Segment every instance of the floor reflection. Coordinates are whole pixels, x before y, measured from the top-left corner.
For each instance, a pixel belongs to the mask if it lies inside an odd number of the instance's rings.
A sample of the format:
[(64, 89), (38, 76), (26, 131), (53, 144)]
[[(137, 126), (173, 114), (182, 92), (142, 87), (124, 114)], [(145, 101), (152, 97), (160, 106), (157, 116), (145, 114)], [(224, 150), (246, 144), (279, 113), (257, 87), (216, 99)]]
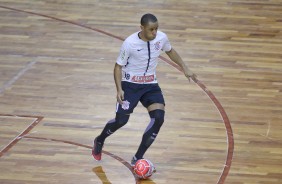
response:
[[(98, 167), (94, 167), (92, 170), (98, 177), (101, 181), (104, 184), (112, 184), (107, 177), (105, 172), (103, 170), (102, 166), (96, 166)], [(155, 182), (150, 179), (142, 180), (139, 179), (135, 177), (136, 183), (137, 184), (156, 184)]]
[(92, 170), (98, 177), (102, 182), (104, 184), (111, 184), (111, 183), (108, 179), (104, 171), (103, 170), (102, 166), (96, 166), (98, 167), (94, 167)]

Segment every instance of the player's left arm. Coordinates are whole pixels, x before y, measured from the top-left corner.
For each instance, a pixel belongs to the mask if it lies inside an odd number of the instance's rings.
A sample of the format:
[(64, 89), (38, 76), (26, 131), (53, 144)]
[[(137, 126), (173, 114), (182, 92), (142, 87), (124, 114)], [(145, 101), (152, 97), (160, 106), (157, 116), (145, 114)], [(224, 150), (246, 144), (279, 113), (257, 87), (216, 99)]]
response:
[(197, 81), (197, 77), (196, 74), (193, 73), (187, 66), (183, 61), (182, 59), (176, 51), (172, 47), (171, 50), (166, 52), (166, 53), (172, 61), (176, 63), (176, 64), (180, 66), (183, 72), (190, 82), (190, 78), (195, 82)]

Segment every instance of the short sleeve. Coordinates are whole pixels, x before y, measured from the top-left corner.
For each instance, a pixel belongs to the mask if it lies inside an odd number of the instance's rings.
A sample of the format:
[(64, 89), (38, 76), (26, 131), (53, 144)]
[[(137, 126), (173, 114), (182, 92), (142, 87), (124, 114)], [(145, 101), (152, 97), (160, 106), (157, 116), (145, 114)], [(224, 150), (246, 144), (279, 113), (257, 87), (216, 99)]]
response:
[(168, 38), (166, 34), (164, 34), (164, 44), (162, 50), (166, 52), (170, 51), (172, 48), (172, 47)]
[(123, 43), (121, 47), (119, 55), (117, 59), (116, 63), (122, 66), (126, 65), (127, 63), (127, 61), (129, 57), (129, 48), (127, 42), (123, 42)]

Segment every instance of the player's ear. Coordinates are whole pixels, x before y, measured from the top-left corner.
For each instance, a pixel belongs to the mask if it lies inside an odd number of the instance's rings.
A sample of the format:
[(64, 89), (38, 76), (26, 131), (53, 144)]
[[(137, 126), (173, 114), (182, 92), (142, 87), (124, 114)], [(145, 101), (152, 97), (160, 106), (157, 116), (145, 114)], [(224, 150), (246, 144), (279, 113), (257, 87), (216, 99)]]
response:
[(144, 26), (142, 25), (140, 25), (140, 29), (143, 31), (144, 30)]

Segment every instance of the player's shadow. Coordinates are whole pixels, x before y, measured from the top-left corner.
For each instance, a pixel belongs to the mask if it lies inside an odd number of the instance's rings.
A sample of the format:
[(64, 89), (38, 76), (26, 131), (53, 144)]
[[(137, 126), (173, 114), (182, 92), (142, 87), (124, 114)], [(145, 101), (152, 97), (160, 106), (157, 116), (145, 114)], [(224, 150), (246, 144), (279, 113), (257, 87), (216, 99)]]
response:
[(111, 183), (108, 179), (104, 171), (103, 170), (102, 166), (96, 166), (98, 167), (94, 167), (92, 170), (98, 177), (102, 182), (104, 184), (111, 184)]
[[(92, 170), (98, 177), (102, 182), (104, 184), (111, 184), (111, 183), (108, 179), (105, 172), (103, 170), (102, 166), (96, 166), (98, 167), (94, 167)], [(144, 183), (149, 184), (157, 184), (154, 182), (150, 179), (146, 180), (142, 180), (136, 179), (137, 180), (136, 184), (140, 184)]]
[(157, 184), (155, 182), (150, 179), (142, 180), (138, 180), (138, 178), (136, 184)]

